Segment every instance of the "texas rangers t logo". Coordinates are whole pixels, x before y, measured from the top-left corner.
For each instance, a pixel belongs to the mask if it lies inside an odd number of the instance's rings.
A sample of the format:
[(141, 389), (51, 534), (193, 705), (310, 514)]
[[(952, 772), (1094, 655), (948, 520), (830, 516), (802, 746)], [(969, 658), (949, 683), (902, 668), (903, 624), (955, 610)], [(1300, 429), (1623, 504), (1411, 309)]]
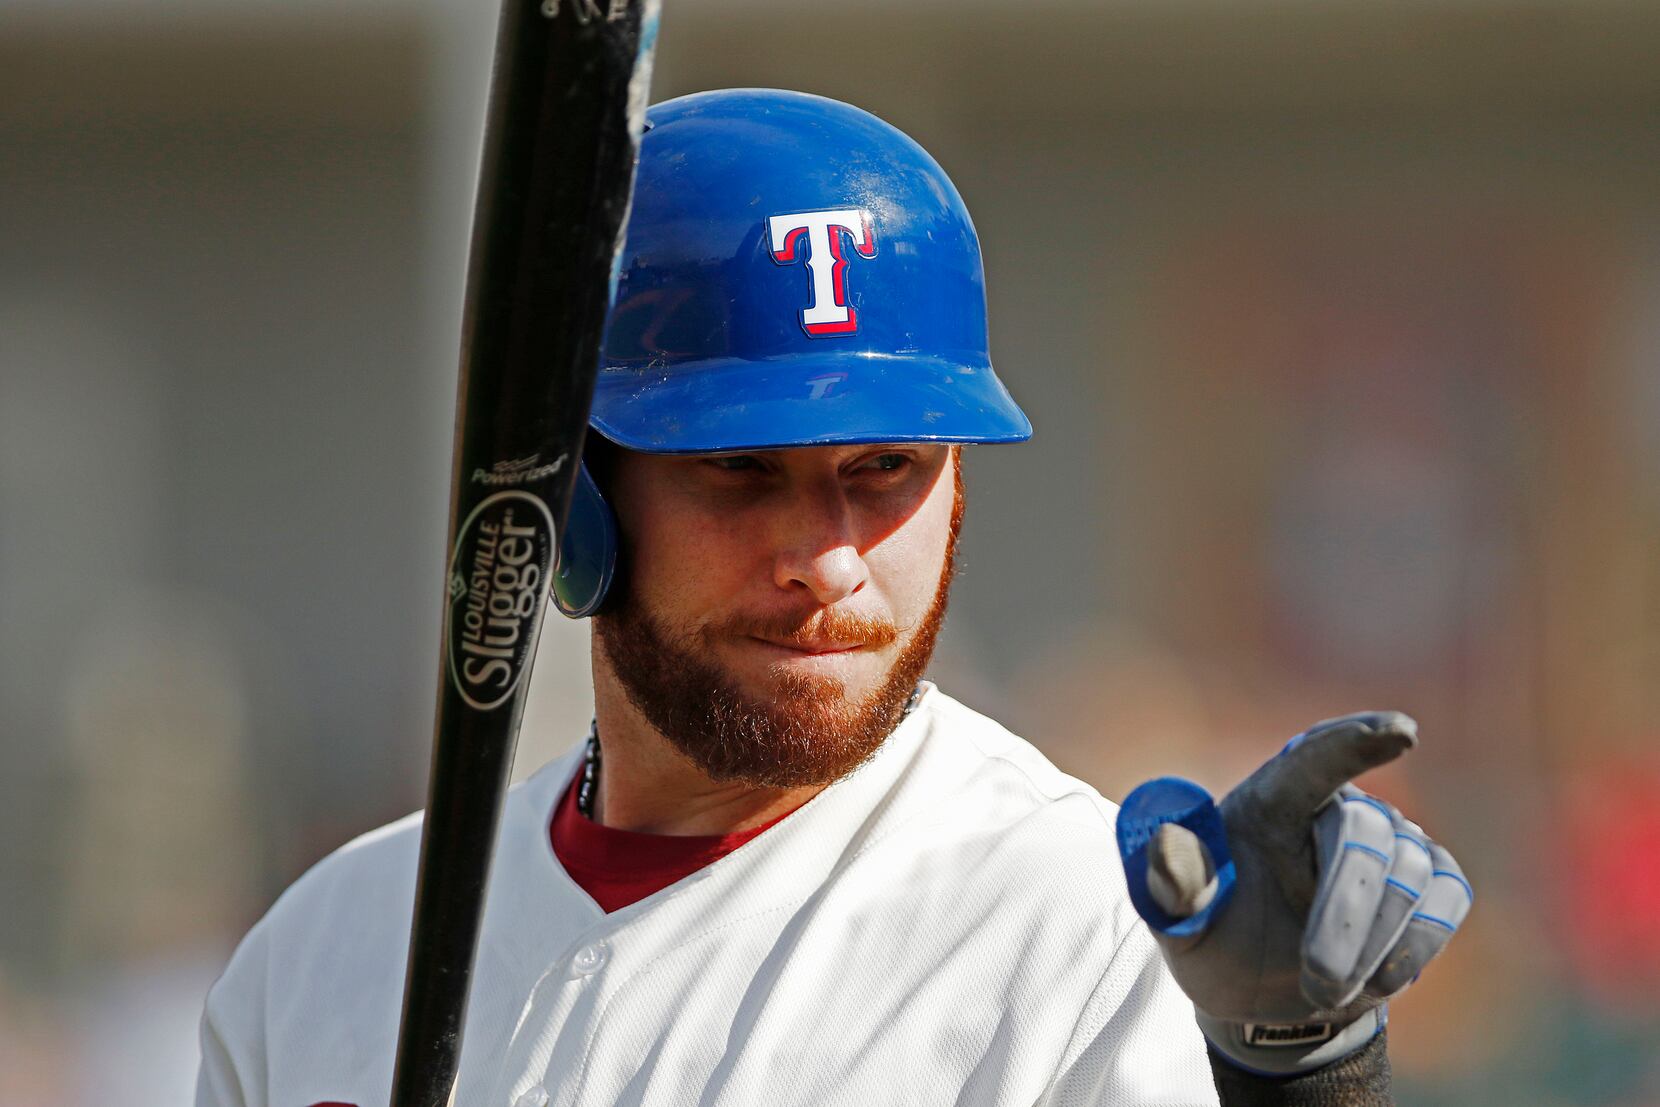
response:
[(847, 299), (844, 275), (847, 262), (842, 243), (844, 234), (863, 258), (874, 257), (876, 249), (868, 210), (853, 208), (773, 215), (768, 222), (772, 260), (779, 265), (796, 262), (802, 238), (807, 241), (806, 265), (811, 277), (812, 299), (800, 315), (801, 325), (809, 336), (817, 337), (852, 334), (858, 330), (858, 315)]

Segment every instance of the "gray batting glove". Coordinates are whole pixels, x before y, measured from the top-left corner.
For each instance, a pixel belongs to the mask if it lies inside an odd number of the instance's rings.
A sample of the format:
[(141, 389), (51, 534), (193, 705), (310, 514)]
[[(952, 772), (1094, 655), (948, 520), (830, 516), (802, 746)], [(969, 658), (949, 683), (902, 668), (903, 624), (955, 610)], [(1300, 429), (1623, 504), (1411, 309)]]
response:
[(1451, 938), (1471, 907), (1472, 892), (1453, 856), (1392, 807), (1347, 782), (1399, 756), (1418, 742), (1416, 722), (1400, 712), (1371, 712), (1324, 721), (1298, 736), (1224, 798), (1219, 811), (1204, 788), (1176, 777), (1148, 781), (1125, 798), (1116, 833), (1133, 903), (1156, 935), (1173, 976), (1195, 1004), (1200, 1026), (1214, 1048), (1239, 1067), (1275, 1076), (1309, 1072), (1361, 1048), (1386, 1024), (1386, 999), (1404, 989)]

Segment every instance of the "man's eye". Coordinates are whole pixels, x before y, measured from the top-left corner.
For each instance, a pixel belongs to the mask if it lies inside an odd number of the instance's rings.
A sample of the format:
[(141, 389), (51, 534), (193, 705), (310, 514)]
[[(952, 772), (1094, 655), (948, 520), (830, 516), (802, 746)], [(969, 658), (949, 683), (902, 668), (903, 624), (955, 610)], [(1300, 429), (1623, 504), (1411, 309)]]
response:
[(718, 455), (707, 459), (708, 463), (720, 470), (730, 472), (739, 472), (760, 469), (760, 460), (750, 455)]
[(886, 453), (874, 457), (867, 463), (867, 467), (886, 472), (897, 471), (909, 464), (910, 460), (908, 455), (900, 453)]

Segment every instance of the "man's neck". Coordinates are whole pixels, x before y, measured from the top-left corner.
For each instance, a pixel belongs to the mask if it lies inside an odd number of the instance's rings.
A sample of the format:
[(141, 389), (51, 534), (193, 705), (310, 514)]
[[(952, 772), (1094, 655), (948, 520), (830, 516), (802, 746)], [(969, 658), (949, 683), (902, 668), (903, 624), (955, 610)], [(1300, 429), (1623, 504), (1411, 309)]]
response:
[(804, 804), (824, 787), (770, 788), (741, 783), (713, 781), (681, 754), (650, 725), (615, 684), (596, 679), (596, 720), (602, 748), (602, 763), (594, 800), (593, 821), (614, 829), (669, 835), (726, 835), (765, 825)]

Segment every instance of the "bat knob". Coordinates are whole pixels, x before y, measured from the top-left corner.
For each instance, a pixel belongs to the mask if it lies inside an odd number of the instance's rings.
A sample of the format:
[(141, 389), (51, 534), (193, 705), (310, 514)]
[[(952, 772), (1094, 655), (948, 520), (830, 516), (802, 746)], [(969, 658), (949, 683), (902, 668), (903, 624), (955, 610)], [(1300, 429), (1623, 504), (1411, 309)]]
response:
[(1155, 931), (1174, 939), (1200, 935), (1233, 894), (1236, 874), (1222, 819), (1211, 795), (1200, 785), (1177, 777), (1163, 777), (1141, 784), (1124, 799), (1116, 822), (1116, 836), (1129, 887), (1130, 898), (1138, 913)]

